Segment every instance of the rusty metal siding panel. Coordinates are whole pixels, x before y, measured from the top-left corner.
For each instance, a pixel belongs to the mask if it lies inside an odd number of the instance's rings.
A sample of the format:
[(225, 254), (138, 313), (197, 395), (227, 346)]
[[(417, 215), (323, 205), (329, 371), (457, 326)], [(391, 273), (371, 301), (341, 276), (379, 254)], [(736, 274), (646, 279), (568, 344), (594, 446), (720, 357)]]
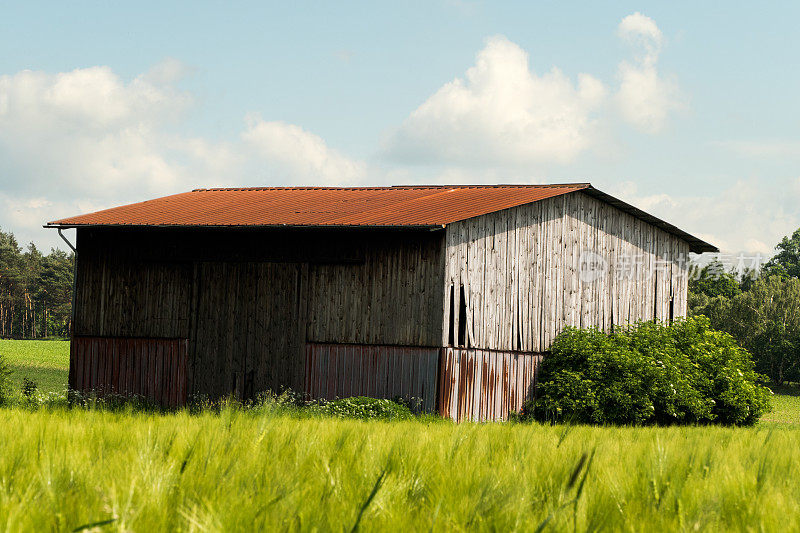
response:
[(330, 400), (353, 396), (366, 396), (378, 398), (420, 398), (422, 409), (432, 413), (436, 408), (437, 391), (435, 386), (440, 356), (440, 348), (428, 348), (392, 346), (307, 343), (307, 357), (310, 364), (306, 365), (306, 372), (304, 390), (309, 397)]
[(448, 347), (441, 349), (438, 406), (440, 415), (458, 421), (476, 421), (507, 420), (509, 412), (520, 412), (526, 399), (532, 397), (539, 365), (543, 355), (539, 353), (485, 350)]
[(71, 343), (70, 388), (85, 393), (93, 393), (99, 396), (112, 395), (139, 396), (154, 403), (169, 407), (185, 406), (187, 400), (186, 373), (188, 342), (184, 339), (154, 339), (75, 336)]

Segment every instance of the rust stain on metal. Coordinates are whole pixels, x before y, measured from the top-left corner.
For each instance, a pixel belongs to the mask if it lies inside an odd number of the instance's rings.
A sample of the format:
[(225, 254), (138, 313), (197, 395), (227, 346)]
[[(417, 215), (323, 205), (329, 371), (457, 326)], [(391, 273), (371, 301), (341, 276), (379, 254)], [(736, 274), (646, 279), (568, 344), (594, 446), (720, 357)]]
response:
[(332, 399), (355, 396), (367, 396), (377, 398), (418, 398), (422, 400), (422, 408), (427, 411), (434, 411), (436, 407), (436, 382), (439, 365), (439, 348), (402, 347), (392, 346), (308, 343), (306, 347), (306, 370), (304, 391), (309, 398)]
[(438, 407), (440, 415), (458, 421), (479, 421), (506, 420), (510, 412), (519, 412), (524, 403), (533, 394), (539, 364), (542, 358), (541, 353), (509, 352), (447, 347), (441, 350)]
[(93, 337), (75, 336), (71, 342), (70, 388), (85, 393), (93, 393), (99, 396), (113, 395), (140, 396), (150, 401), (164, 406), (175, 407), (185, 405), (187, 400), (187, 376), (186, 371), (188, 347), (188, 341), (184, 339), (152, 339), (130, 338)]

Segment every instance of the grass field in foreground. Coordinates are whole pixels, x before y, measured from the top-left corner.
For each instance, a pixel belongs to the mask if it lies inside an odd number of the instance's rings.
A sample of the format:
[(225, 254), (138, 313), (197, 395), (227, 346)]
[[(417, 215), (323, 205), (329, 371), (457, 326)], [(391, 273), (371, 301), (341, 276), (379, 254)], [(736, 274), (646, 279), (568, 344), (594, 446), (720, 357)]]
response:
[(220, 414), (191, 415), (185, 412), (166, 415), (58, 409), (0, 408), (0, 530), (69, 531), (84, 525), (109, 521), (108, 530), (156, 531), (167, 530), (231, 531), (236, 530), (351, 530), (359, 521), (364, 530), (534, 530), (543, 523), (548, 531), (587, 530), (667, 531), (686, 530), (717, 531), (742, 530), (787, 531), (800, 529), (799, 428), (789, 425), (749, 428), (610, 428), (501, 424), (453, 424), (445, 421), (371, 422), (290, 416), (269, 410), (269, 406), (256, 413), (227, 408)]
[[(800, 478), (792, 474), (800, 469), (800, 395), (789, 387), (773, 397), (774, 408), (756, 428), (679, 427), (671, 428), (608, 428), (502, 424), (452, 424), (447, 421), (366, 422), (303, 416), (269, 404), (257, 411), (225, 410), (192, 415), (185, 411), (169, 414), (19, 406), (0, 408), (0, 531), (41, 530), (67, 531), (93, 524), (107, 531), (191, 530), (216, 531), (264, 529), (337, 531), (352, 529), (357, 522), (365, 530), (533, 530), (544, 524), (545, 530), (800, 530)], [(18, 385), (25, 376), (35, 380), (43, 392), (64, 390), (69, 343), (56, 341), (0, 341), (0, 350), (12, 365)]]

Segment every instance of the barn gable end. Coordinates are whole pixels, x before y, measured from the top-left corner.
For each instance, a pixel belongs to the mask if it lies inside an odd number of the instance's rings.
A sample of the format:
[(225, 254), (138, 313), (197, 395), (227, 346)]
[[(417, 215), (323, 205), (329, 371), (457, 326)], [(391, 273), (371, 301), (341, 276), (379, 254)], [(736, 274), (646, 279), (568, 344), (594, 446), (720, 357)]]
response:
[[(520, 409), (536, 379), (534, 368), (560, 331), (566, 326), (596, 327), (609, 332), (613, 326), (651, 320), (666, 322), (686, 315), (689, 245), (678, 237), (582, 192), (577, 192), (476, 217), (449, 225), (446, 231), (443, 345), (454, 348), (445, 352), (443, 364), (450, 369), (443, 410), (457, 419), (486, 419), (485, 409), (497, 406), (497, 391), (503, 390), (511, 411)], [(465, 395), (469, 399), (464, 406), (456, 403)]]

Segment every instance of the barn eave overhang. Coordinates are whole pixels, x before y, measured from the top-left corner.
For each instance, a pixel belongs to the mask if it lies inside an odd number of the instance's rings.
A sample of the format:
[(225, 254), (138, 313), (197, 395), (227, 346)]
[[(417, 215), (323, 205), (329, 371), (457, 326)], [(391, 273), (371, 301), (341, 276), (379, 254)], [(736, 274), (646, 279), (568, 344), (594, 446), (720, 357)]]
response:
[(253, 224), (242, 225), (208, 224), (60, 224), (51, 222), (43, 225), (44, 229), (69, 229), (88, 228), (149, 229), (153, 228), (160, 229), (250, 229), (254, 230), (263, 229), (336, 229), (371, 230), (380, 229), (422, 231), (435, 231), (444, 229), (447, 224), (418, 224), (414, 225), (380, 224), (361, 225), (353, 224), (264, 224), (257, 225)]

